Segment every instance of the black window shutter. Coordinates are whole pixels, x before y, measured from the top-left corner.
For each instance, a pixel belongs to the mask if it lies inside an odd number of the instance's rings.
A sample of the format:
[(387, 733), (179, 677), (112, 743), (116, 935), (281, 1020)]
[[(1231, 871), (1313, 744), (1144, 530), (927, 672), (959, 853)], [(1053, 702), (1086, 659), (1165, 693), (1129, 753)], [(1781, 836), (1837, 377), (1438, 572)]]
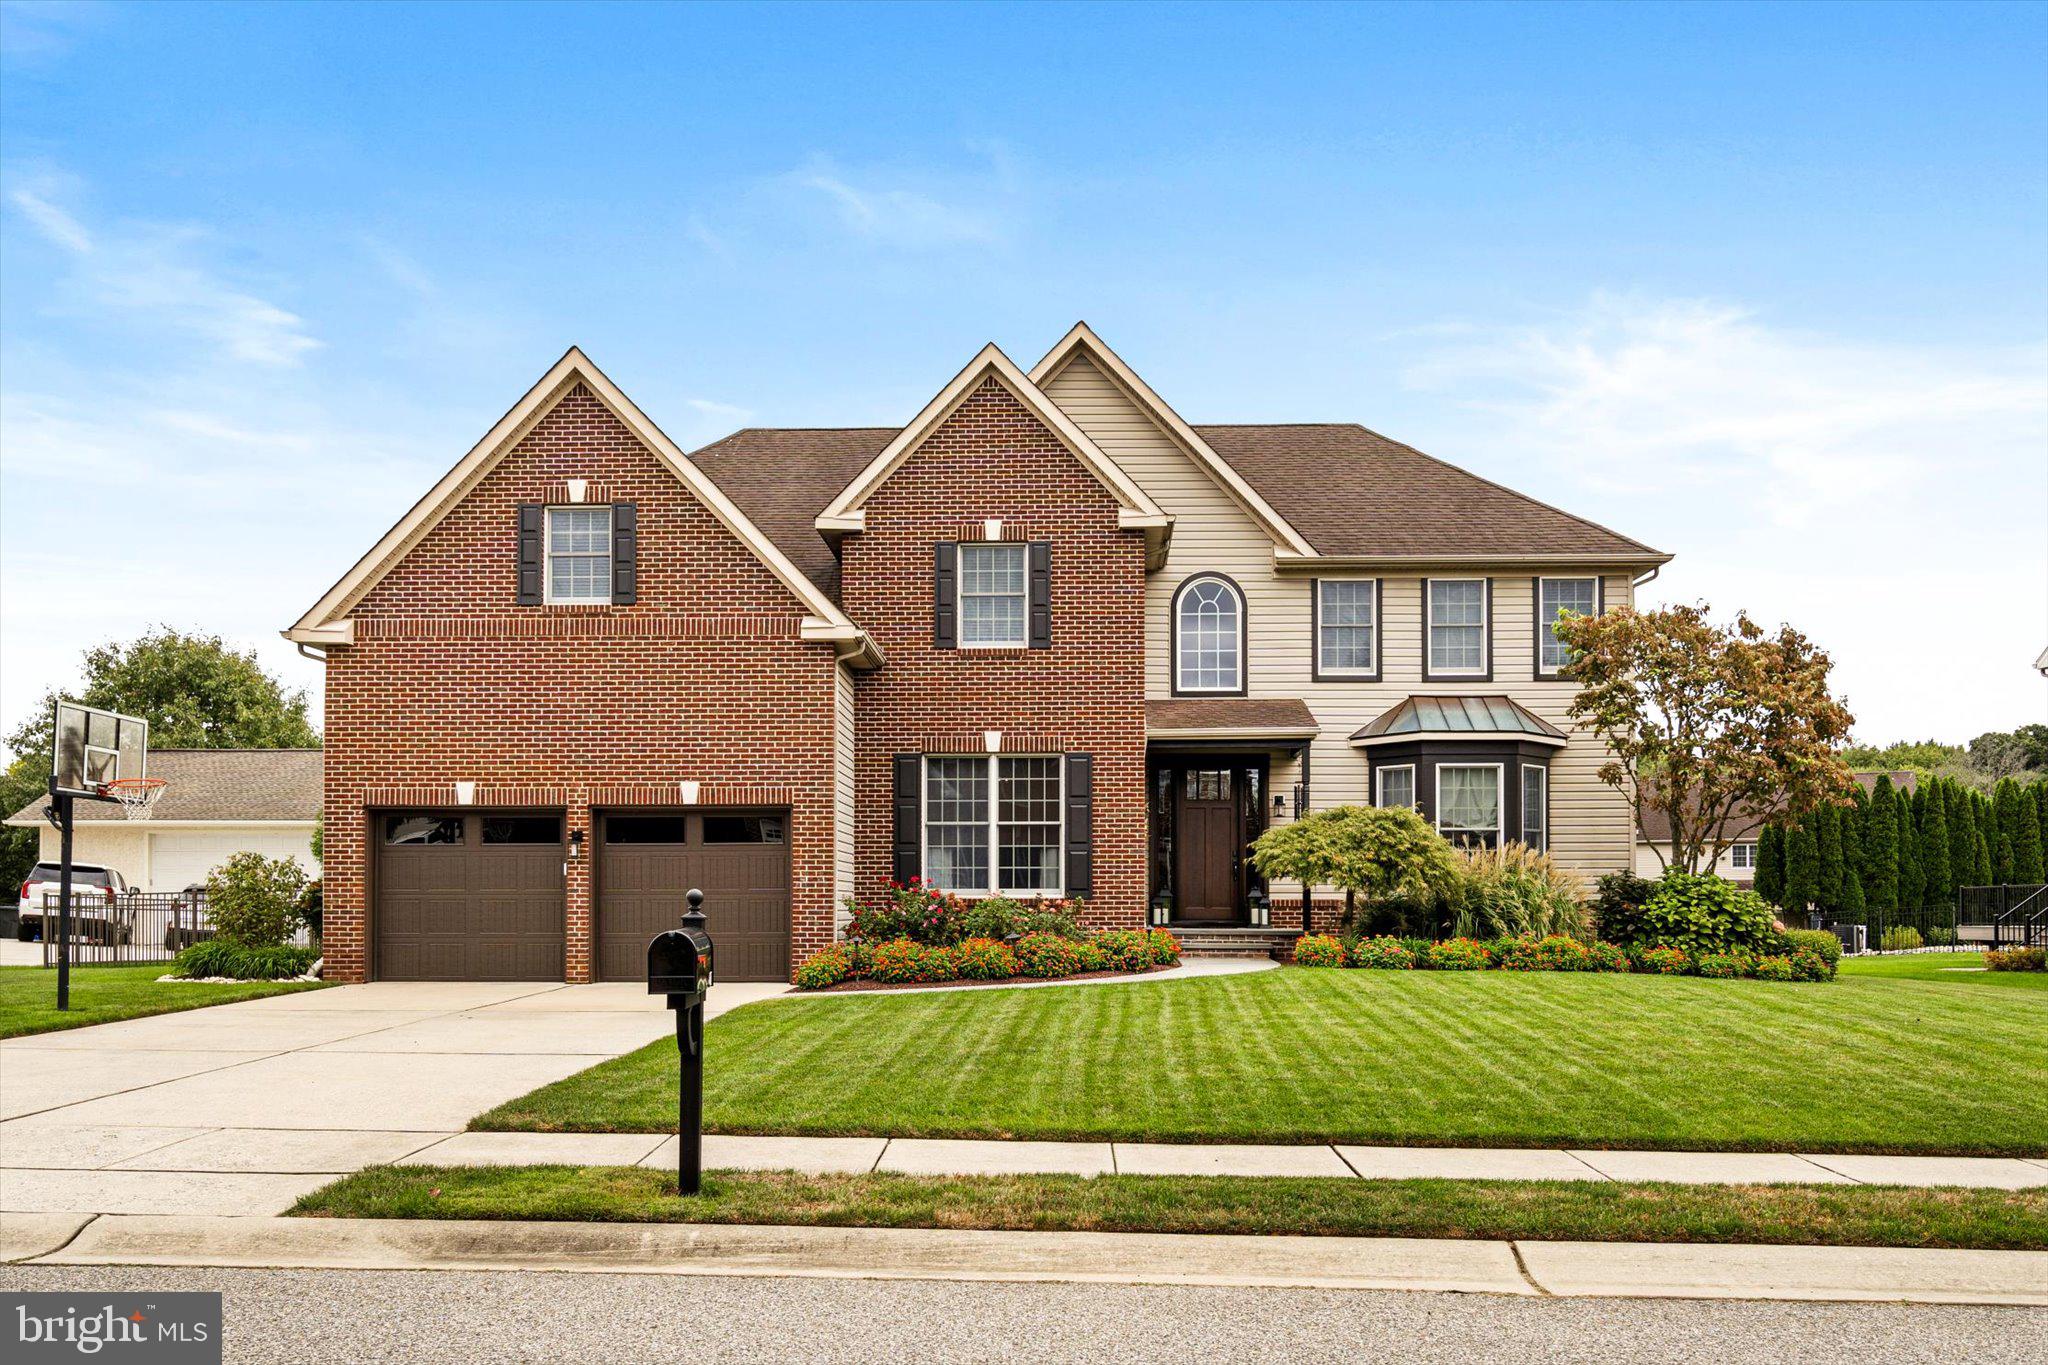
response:
[(1086, 897), (1092, 895), (1092, 756), (1085, 753), (1070, 753), (1065, 756), (1066, 844), (1065, 853), (1065, 894), (1070, 897)]
[(956, 649), (958, 645), (957, 604), (957, 544), (942, 541), (935, 546), (934, 601), (934, 647), (940, 649)]
[(517, 603), (521, 605), (540, 605), (543, 601), (543, 507), (539, 504), (519, 504), (517, 511)]
[(630, 605), (637, 603), (637, 504), (628, 502), (612, 504), (612, 604)]
[(1031, 542), (1028, 546), (1028, 603), (1029, 647), (1035, 649), (1050, 648), (1052, 630), (1050, 588), (1050, 542)]
[(899, 883), (906, 883), (921, 875), (922, 833), (921, 807), (922, 755), (915, 753), (894, 755), (894, 818), (892, 878)]

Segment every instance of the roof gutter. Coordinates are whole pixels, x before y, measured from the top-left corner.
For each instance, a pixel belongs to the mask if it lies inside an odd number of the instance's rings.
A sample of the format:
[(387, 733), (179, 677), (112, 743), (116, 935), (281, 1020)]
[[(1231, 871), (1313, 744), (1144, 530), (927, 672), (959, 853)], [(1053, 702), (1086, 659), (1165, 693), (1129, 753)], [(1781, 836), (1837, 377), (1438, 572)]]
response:
[(1276, 570), (1313, 570), (1331, 568), (1388, 567), (1424, 567), (1434, 565), (1459, 565), (1521, 567), (1639, 566), (1650, 563), (1652, 576), (1675, 556), (1652, 552), (1641, 554), (1448, 554), (1320, 556), (1308, 557), (1277, 550), (1274, 555)]

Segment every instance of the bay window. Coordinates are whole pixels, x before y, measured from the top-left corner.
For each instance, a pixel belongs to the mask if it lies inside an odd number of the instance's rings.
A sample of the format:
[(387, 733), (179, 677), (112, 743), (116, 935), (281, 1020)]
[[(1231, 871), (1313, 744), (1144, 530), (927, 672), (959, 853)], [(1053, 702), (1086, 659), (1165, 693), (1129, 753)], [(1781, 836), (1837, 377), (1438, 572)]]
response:
[(1524, 764), (1521, 770), (1521, 842), (1526, 846), (1537, 851), (1546, 851), (1548, 834), (1547, 767), (1535, 764)]
[(1497, 764), (1441, 764), (1436, 765), (1436, 813), (1438, 829), (1451, 843), (1463, 847), (1499, 845), (1501, 833), (1503, 765)]

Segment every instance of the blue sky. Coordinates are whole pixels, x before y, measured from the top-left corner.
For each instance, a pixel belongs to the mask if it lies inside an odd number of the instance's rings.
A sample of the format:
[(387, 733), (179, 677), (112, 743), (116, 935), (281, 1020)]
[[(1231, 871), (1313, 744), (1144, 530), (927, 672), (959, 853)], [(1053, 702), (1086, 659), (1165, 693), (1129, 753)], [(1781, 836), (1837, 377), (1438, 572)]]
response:
[(1796, 623), (1833, 651), (1863, 738), (1963, 737), (2048, 716), (2048, 692), (2030, 667), (2048, 626), (2048, 6), (1255, 7), (46, 6), (0, 3), (0, 718), (9, 729), (89, 644), (161, 622), (221, 631), (316, 693), (321, 676), (276, 636), (573, 341), (687, 447), (742, 426), (902, 422), (988, 339), (1027, 364), (1083, 316), (1191, 420), (1357, 420), (1678, 554), (1650, 593)]

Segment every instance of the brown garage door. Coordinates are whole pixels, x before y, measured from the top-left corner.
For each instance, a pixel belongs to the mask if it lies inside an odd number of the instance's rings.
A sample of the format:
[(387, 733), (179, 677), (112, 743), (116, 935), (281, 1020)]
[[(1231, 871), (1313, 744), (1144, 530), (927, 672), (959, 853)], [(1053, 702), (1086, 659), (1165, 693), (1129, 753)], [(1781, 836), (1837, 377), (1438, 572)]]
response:
[(597, 932), (597, 975), (606, 980), (645, 979), (647, 943), (656, 933), (676, 927), (688, 888), (703, 890), (707, 929), (715, 944), (716, 976), (723, 980), (786, 980), (790, 966), (790, 867), (786, 816), (780, 812), (696, 811), (685, 813), (612, 812), (601, 818)]
[(373, 926), (377, 978), (404, 980), (563, 980), (564, 970), (563, 818), (558, 814), (503, 813), (393, 812), (374, 816), (377, 853)]

